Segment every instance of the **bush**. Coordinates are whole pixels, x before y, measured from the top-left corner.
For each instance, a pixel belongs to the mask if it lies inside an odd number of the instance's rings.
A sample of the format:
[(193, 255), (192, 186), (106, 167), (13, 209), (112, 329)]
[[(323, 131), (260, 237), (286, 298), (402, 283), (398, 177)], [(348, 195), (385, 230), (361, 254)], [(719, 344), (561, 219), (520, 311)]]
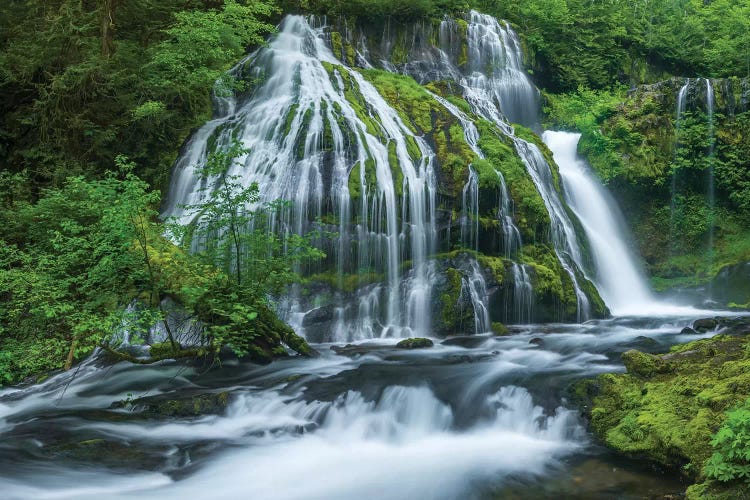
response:
[(710, 442), (715, 450), (714, 454), (709, 458), (704, 467), (704, 472), (707, 477), (723, 482), (738, 481), (742, 480), (750, 486), (750, 398), (744, 404), (726, 413), (726, 420)]

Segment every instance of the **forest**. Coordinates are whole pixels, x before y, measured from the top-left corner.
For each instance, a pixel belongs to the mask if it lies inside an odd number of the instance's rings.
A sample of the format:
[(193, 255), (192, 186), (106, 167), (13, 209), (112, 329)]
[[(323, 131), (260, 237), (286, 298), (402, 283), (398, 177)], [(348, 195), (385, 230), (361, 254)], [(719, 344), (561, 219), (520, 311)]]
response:
[[(0, 432), (9, 436), (3, 452), (25, 449), (23, 461), (0, 475), (12, 498), (125, 496), (140, 491), (116, 482), (122, 472), (154, 480), (148, 495), (179, 495), (207, 473), (221, 486), (241, 463), (258, 472), (256, 485), (235, 481), (224, 497), (295, 498), (469, 498), (548, 498), (557, 490), (572, 498), (608, 498), (617, 490), (629, 498), (745, 498), (750, 485), (750, 0), (7, 0), (0, 5)], [(306, 457), (289, 471), (306, 479), (309, 491), (272, 485), (289, 456)], [(189, 433), (210, 420), (237, 429), (193, 440), (167, 428), (172, 422)], [(361, 488), (316, 473), (315, 457), (359, 480)], [(367, 452), (360, 471), (343, 458), (342, 435)], [(45, 435), (31, 412), (37, 407), (43, 418), (68, 422), (58, 435)], [(399, 490), (372, 484), (379, 471), (396, 484), (399, 466), (411, 476)], [(62, 483), (29, 487), (44, 468), (56, 467)], [(429, 483), (452, 448), (462, 465)], [(95, 476), (101, 488), (76, 493), (81, 469)], [(174, 432), (174, 462), (153, 431)], [(95, 382), (111, 372), (122, 379), (109, 392)], [(211, 455), (222, 442), (240, 450), (228, 458)], [(604, 486), (579, 477), (597, 477), (623, 464)], [(238, 413), (261, 424), (236, 423)]]

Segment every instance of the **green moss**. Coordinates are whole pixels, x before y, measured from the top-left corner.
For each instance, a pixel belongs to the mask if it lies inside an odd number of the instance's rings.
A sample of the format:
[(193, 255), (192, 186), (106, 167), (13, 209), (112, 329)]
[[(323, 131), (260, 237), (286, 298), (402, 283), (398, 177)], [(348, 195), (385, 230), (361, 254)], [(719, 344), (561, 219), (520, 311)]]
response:
[(507, 327), (502, 323), (498, 322), (494, 322), (491, 324), (491, 328), (494, 335), (499, 336), (506, 336), (510, 333)]
[(398, 156), (396, 143), (392, 141), (388, 145), (388, 153), (389, 165), (391, 170), (393, 182), (396, 194), (400, 197), (403, 193), (403, 186), (404, 178), (402, 168)]
[[(578, 384), (582, 396), (590, 396), (592, 407), (590, 413), (592, 430), (609, 447), (628, 454), (647, 457), (666, 466), (678, 468), (695, 479), (701, 479), (701, 468), (712, 452), (709, 442), (725, 418), (725, 411), (746, 400), (750, 393), (750, 351), (748, 338), (719, 335), (711, 339), (703, 339), (675, 347), (666, 355), (655, 356), (633, 351), (623, 354), (628, 374), (608, 374)], [(714, 486), (706, 484), (689, 489), (693, 498), (701, 492), (710, 491)], [(714, 494), (721, 494), (720, 487)]]
[(401, 341), (396, 344), (396, 347), (404, 349), (413, 349), (426, 348), (433, 347), (434, 344), (432, 340), (425, 338), (409, 338)]
[(474, 318), (473, 311), (468, 308), (463, 307), (460, 301), (462, 286), (462, 272), (453, 268), (448, 268), (445, 272), (447, 282), (441, 293), (440, 298), (442, 306), (441, 320), (437, 328), (438, 332), (444, 334), (458, 333), (462, 325), (473, 324)]
[(363, 286), (382, 281), (384, 278), (382, 274), (367, 272), (340, 275), (338, 272), (327, 272), (312, 275), (305, 279), (305, 283), (318, 282), (325, 283), (335, 289), (348, 293), (352, 292)]
[(505, 180), (515, 204), (515, 222), (521, 232), (524, 241), (545, 241), (547, 237), (550, 220), (546, 207), (531, 178), (509, 139), (501, 134), (494, 125), (484, 120), (480, 120), (477, 124), (480, 135), (479, 145), (486, 156), (485, 162), (475, 162), (477, 170), (490, 182), (491, 176), (490, 168), (501, 172)]
[(482, 254), (478, 254), (477, 259), (480, 265), (491, 272), (496, 282), (499, 284), (505, 282), (506, 264), (506, 260), (500, 257), (490, 256)]

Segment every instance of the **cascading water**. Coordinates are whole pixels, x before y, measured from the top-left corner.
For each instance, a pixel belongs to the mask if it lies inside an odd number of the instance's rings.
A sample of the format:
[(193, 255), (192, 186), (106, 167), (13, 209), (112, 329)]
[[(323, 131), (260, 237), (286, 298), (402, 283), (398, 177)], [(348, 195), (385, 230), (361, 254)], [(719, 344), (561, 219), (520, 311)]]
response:
[[(481, 100), (494, 102), (508, 121), (529, 126), (536, 125), (537, 121), (539, 105), (538, 91), (530, 81), (523, 69), (523, 58), (519, 38), (506, 22), (501, 25), (495, 17), (471, 11), (467, 33), (468, 51), (468, 74), (464, 85), (477, 91), (477, 96), (481, 96)], [(482, 106), (490, 105), (486, 101)]]
[(654, 299), (647, 285), (643, 273), (622, 236), (628, 234), (615, 203), (577, 154), (577, 145), (581, 136), (577, 133), (545, 131), (542, 138), (553, 153), (555, 161), (559, 167), (569, 205), (582, 224), (588, 239), (596, 270), (595, 282), (604, 300), (614, 315), (637, 314), (650, 309), (654, 303)]
[[(279, 304), (283, 317), (312, 340), (348, 340), (387, 336), (429, 336), (435, 266), (430, 257), (438, 252), (437, 185), (433, 151), (424, 139), (414, 133), (364, 76), (339, 61), (328, 46), (327, 26), (313, 28), (301, 17), (288, 17), (271, 43), (251, 57), (251, 76), (262, 83), (243, 101), (226, 106), (226, 114), (206, 126), (193, 138), (176, 168), (165, 214), (188, 222), (195, 214), (183, 212), (181, 206), (198, 204), (221, 179), (200, 180), (194, 174), (212, 150), (238, 138), (249, 151), (227, 175), (239, 176), (245, 186), (255, 182), (261, 187), (262, 201), (292, 200), (268, 230), (304, 234), (320, 227), (316, 221), (324, 220), (338, 236), (330, 242), (319, 242), (329, 257), (316, 271), (335, 275), (331, 281), (338, 283), (327, 302), (310, 301), (299, 286)], [(575, 290), (579, 322), (591, 316), (589, 301), (579, 282), (587, 276), (577, 238), (550, 168), (537, 146), (515, 136), (510, 120), (532, 125), (537, 122), (538, 92), (522, 69), (522, 55), (517, 35), (505, 24), (483, 14), (471, 12), (466, 35), (467, 62), (460, 70), (454, 59), (457, 28), (455, 21), (446, 19), (440, 26), (440, 48), (420, 48), (418, 54), (433, 62), (411, 62), (398, 70), (413, 73), (421, 82), (438, 75), (455, 78), (475, 115), (490, 121), (513, 142), (550, 214), (554, 249)], [(469, 168), (460, 215), (463, 247), (479, 250), (479, 188), (477, 172)], [(500, 248), (507, 260), (522, 256), (521, 235), (513, 220), (512, 201), (501, 172), (497, 215), (502, 236)], [(509, 261), (508, 276), (512, 282), (513, 313), (506, 319), (521, 322), (531, 321), (534, 300), (529, 271), (523, 263)], [(431, 94), (462, 126), (467, 144), (480, 159), (479, 134), (471, 118), (444, 98)], [(361, 66), (371, 67), (369, 45), (360, 39), (355, 59)], [(473, 304), (475, 312), (489, 309), (487, 303)], [(350, 39), (354, 31), (347, 27), (345, 34)], [(354, 292), (343, 292), (345, 282)], [(382, 65), (395, 72), (394, 65)]]
[[(708, 126), (709, 143), (708, 160), (709, 164), (707, 177), (707, 202), (709, 210), (709, 233), (707, 253), (708, 259), (708, 274), (713, 273), (714, 253), (715, 227), (715, 154), (715, 134), (714, 113), (715, 103), (714, 90), (710, 79), (705, 78), (706, 92), (706, 103)], [(711, 285), (712, 281), (709, 281), (708, 292), (708, 299), (711, 300), (713, 296), (713, 291)]]
[[(686, 98), (691, 78), (687, 78), (685, 82), (681, 87), (677, 95), (675, 125), (675, 149), (674, 154), (675, 158), (680, 145), (679, 142), (680, 132), (682, 121), (686, 108)], [(674, 231), (675, 227), (674, 218), (675, 217), (677, 189), (677, 171), (673, 169), (671, 176), (671, 180), (670, 227), (670, 231)], [(670, 234), (670, 240), (674, 240), (674, 234)]]
[[(211, 192), (195, 173), (215, 145), (219, 147), (238, 137), (249, 152), (240, 159), (241, 165), (232, 167), (227, 175), (240, 177), (244, 185), (259, 184), (262, 201), (289, 200), (293, 202), (269, 230), (305, 234), (316, 227), (314, 222), (330, 211), (337, 221), (338, 238), (326, 251), (331, 255), (338, 277), (364, 269), (384, 277), (381, 285), (361, 289), (354, 303), (341, 297), (338, 313), (350, 338), (428, 334), (430, 293), (427, 256), (435, 252), (435, 219), (436, 191), (433, 164), (434, 153), (421, 137), (415, 136), (369, 82), (336, 59), (322, 39), (322, 29), (313, 29), (302, 17), (287, 17), (274, 40), (254, 57), (254, 74), (266, 80), (244, 103), (202, 129), (189, 144), (174, 173), (171, 191), (164, 215), (186, 222), (194, 215), (181, 209), (185, 205), (196, 205)], [(352, 95), (358, 95), (367, 117), (349, 101)], [(406, 138), (418, 147), (418, 157), (412, 158)], [(358, 200), (350, 192), (349, 176), (354, 176)], [(411, 259), (411, 268), (402, 272), (401, 263)], [(403, 191), (400, 205), (397, 191)]]

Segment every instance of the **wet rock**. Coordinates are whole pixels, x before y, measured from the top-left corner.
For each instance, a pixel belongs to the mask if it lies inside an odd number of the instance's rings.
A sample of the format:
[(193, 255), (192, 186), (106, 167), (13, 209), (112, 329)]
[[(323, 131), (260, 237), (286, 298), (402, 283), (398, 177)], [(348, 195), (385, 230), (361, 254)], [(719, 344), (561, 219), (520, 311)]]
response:
[(713, 318), (705, 318), (697, 320), (693, 323), (693, 329), (700, 333), (705, 333), (716, 328), (719, 324), (717, 320)]
[(405, 339), (397, 343), (396, 346), (397, 348), (406, 349), (411, 349), (428, 348), (433, 347), (434, 344), (432, 340), (425, 338), (408, 338), (410, 339)]
[(535, 345), (542, 346), (544, 345), (544, 341), (542, 338), (538, 337), (534, 338), (532, 338), (529, 342), (529, 344), (533, 344)]
[(160, 419), (174, 417), (180, 418), (193, 417), (204, 415), (216, 415), (224, 413), (229, 403), (229, 393), (224, 391), (219, 393), (208, 393), (171, 399), (164, 399), (160, 397), (151, 397), (120, 401), (112, 404), (110, 409), (124, 409), (133, 411), (144, 417)]
[(493, 334), (497, 336), (506, 336), (510, 334), (510, 331), (508, 327), (502, 323), (498, 322), (493, 322), (491, 326)]
[(750, 302), (750, 261), (728, 266), (721, 269), (712, 282), (713, 298), (719, 302), (722, 306), (735, 306), (739, 305), (746, 308)]
[(463, 336), (459, 337), (455, 337), (447, 339), (440, 344), (450, 346), (456, 346), (468, 348), (475, 348), (480, 346), (487, 342), (488, 338), (484, 336)]
[(650, 348), (655, 348), (660, 346), (659, 342), (652, 338), (645, 336), (638, 336), (626, 345), (630, 346), (629, 347), (645, 349)]
[(690, 327), (686, 327), (682, 329), (680, 333), (684, 335), (697, 335), (698, 333), (697, 331)]

